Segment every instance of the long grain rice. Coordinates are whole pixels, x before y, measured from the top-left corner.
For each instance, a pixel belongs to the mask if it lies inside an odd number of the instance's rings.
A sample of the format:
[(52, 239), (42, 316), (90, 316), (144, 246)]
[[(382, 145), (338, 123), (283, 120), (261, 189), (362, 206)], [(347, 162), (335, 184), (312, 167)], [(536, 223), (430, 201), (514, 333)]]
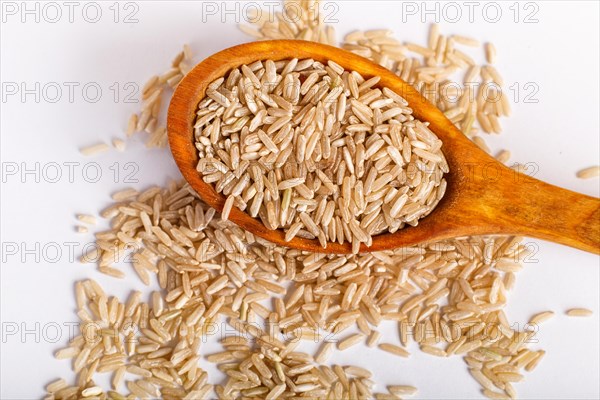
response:
[(579, 317), (588, 317), (593, 315), (593, 311), (590, 310), (585, 308), (573, 308), (566, 311), (566, 315), (570, 316)]
[(554, 316), (554, 312), (550, 311), (544, 311), (546, 312), (542, 312), (535, 315), (530, 319), (529, 324), (539, 324), (546, 321), (550, 319)]
[[(385, 232), (394, 232), (408, 224), (413, 225), (432, 210), (443, 195), (445, 186), (443, 174), (448, 171), (439, 141), (426, 125), (414, 118), (406, 100), (387, 88), (375, 89), (379, 77), (366, 80), (355, 72), (351, 73), (332, 61), (325, 66), (315, 60), (281, 60), (278, 67), (268, 60), (256, 62), (254, 68), (244, 65), (210, 84), (205, 98), (199, 102), (195, 127), (196, 145), (200, 159), (197, 169), (207, 183), (214, 184), (216, 190), (228, 196), (221, 216), (226, 219), (233, 204), (250, 205), (249, 214), (261, 218), (268, 229), (285, 229), (287, 241), (298, 235), (318, 238), (324, 248), (329, 241), (351, 242), (356, 253), (361, 242), (370, 247), (373, 235)], [(359, 190), (379, 191), (385, 187), (394, 187), (400, 193), (391, 214), (395, 221), (388, 217), (368, 225), (377, 214), (385, 214), (376, 198), (365, 197)], [(355, 143), (352, 136), (344, 136), (345, 129), (362, 134), (372, 130), (377, 140)], [(250, 114), (235, 118), (222, 118), (231, 107), (243, 109), (245, 104)], [(412, 165), (429, 165), (420, 171), (417, 179), (408, 180), (406, 169)], [(334, 217), (343, 218), (344, 236), (328, 227)], [(240, 160), (255, 162), (249, 174), (236, 172)], [(272, 86), (257, 77), (267, 75), (285, 85)], [(397, 166), (377, 154), (387, 141), (386, 150)], [(282, 110), (275, 98), (290, 106)], [(226, 133), (215, 138), (216, 128)], [(297, 164), (285, 165), (291, 156)], [(241, 145), (231, 145), (231, 137)], [(267, 167), (277, 160), (274, 170)], [(307, 77), (301, 85), (299, 80), (302, 76)], [(404, 205), (411, 211), (402, 213)], [(421, 140), (408, 140), (411, 135)], [(353, 202), (352, 214), (347, 209)], [(302, 63), (302, 70), (294, 69)], [(333, 107), (340, 108), (333, 114)], [(402, 153), (397, 149), (404, 145)], [(323, 184), (328, 190), (320, 190)]]
[(577, 172), (576, 176), (581, 179), (588, 179), (600, 176), (600, 166), (594, 166), (586, 168), (585, 168)]
[[(209, 335), (212, 325), (223, 315), (242, 336), (222, 340), (225, 351), (209, 356), (229, 378), (214, 389), (219, 398), (259, 397), (370, 398), (373, 384), (364, 368), (317, 365), (310, 355), (295, 351), (299, 341), (286, 342), (260, 327), (260, 319), (287, 324), (285, 334), (303, 328), (296, 337), (315, 337), (309, 330), (343, 331), (357, 323), (363, 334), (350, 336), (347, 340), (370, 334), (368, 344), (375, 345), (380, 335), (373, 328), (386, 319), (416, 323), (414, 337), (404, 335), (407, 324), (398, 323), (403, 346), (418, 338), (422, 350), (437, 354), (465, 352), (465, 361), (486, 395), (504, 398), (516, 395), (510, 381), (520, 378), (519, 369), (533, 370), (545, 353), (528, 349), (529, 334), (512, 329), (502, 309), (518, 266), (500, 261), (525, 251), (518, 237), (462, 238), (392, 251), (343, 256), (306, 253), (274, 246), (219, 218), (215, 210), (204, 205), (186, 184), (172, 183), (164, 188), (153, 188), (138, 194), (134, 190), (119, 196), (119, 204), (101, 213), (112, 222), (110, 230), (97, 234), (97, 246), (91, 259), (118, 263), (127, 244), (138, 243), (134, 266), (141, 270), (146, 282), (156, 273), (162, 291), (152, 296), (152, 306), (142, 301), (140, 292), (134, 292), (125, 304), (107, 296), (96, 282), (89, 280), (76, 284), (77, 313), (82, 320), (81, 331), (57, 357), (74, 359), (74, 367), (85, 379), (97, 372), (114, 371), (113, 386), (118, 391), (123, 384), (140, 397), (158, 396), (157, 386), (163, 398), (202, 398), (212, 389), (198, 363), (202, 353), (200, 335)], [(223, 188), (229, 195), (247, 170), (251, 178), (235, 205), (252, 207), (252, 192), (258, 200), (254, 215), (266, 219), (264, 199), (277, 214), (287, 209), (290, 236), (310, 234), (302, 222), (293, 223), (293, 214), (312, 213), (311, 220), (329, 237), (348, 241), (353, 234), (345, 211), (353, 204), (383, 201), (390, 205), (405, 201), (400, 185), (367, 201), (374, 183), (393, 166), (419, 156), (409, 148), (399, 137), (394, 133), (378, 151), (380, 141), (372, 139), (370, 118), (396, 119), (401, 125), (410, 118), (402, 98), (384, 88), (381, 95), (374, 86), (376, 80), (366, 80), (355, 73), (345, 76), (351, 97), (345, 104), (355, 118), (352, 125), (354, 143), (335, 136), (333, 120), (342, 116), (338, 109), (328, 121), (324, 107), (304, 107), (290, 123), (299, 124), (307, 135), (296, 152), (293, 132), (275, 132), (241, 136), (245, 125), (251, 124), (250, 115), (262, 112), (254, 127), (284, 122), (296, 97), (327, 98), (337, 107), (345, 97), (319, 86), (320, 81), (341, 72), (335, 63), (319, 69), (309, 60), (254, 63), (230, 83), (220, 82), (226, 88), (242, 76), (252, 84), (262, 86), (262, 77), (288, 69), (289, 91), (280, 94), (260, 93), (253, 97), (267, 106), (253, 111), (239, 104), (222, 112), (223, 120), (212, 126), (216, 108), (198, 116), (208, 131), (201, 141), (203, 146), (219, 142), (222, 131), (232, 139), (218, 154), (226, 169), (213, 172), (216, 183), (229, 168), (235, 175)], [(479, 79), (481, 72), (469, 56), (455, 48), (459, 44), (478, 45), (475, 40), (458, 36), (444, 37), (434, 24), (427, 47), (406, 45), (394, 39), (389, 31), (356, 32), (346, 37), (345, 48), (373, 59), (422, 90), (469, 138), (477, 133), (476, 114), (480, 114), (489, 131), (498, 130), (497, 117), (510, 113), (505, 99), (500, 108), (487, 106), (477, 95), (473, 104), (463, 95), (458, 107), (430, 94), (442, 91), (426, 86), (446, 80), (444, 62), (456, 69), (473, 71), (471, 79)], [(166, 145), (166, 132), (157, 119), (165, 87), (177, 85), (187, 68), (188, 46), (175, 59), (171, 69), (150, 79), (142, 91), (142, 112), (131, 117), (126, 132), (151, 131), (150, 147)], [(258, 29), (246, 30), (258, 38), (290, 38), (332, 42), (333, 30), (325, 28), (310, 4), (302, 3), (300, 19), (258, 19)], [(285, 157), (313, 157), (320, 152), (324, 159), (336, 152), (342, 174), (325, 174), (319, 169), (309, 179), (300, 168), (285, 169)], [(254, 181), (250, 158), (245, 166), (236, 145), (249, 147), (257, 160), (271, 152), (281, 164), (270, 174), (258, 167), (263, 179)], [(59, 381), (50, 385), (56, 399), (80, 396), (95, 384), (81, 381), (75, 387)], [(294, 197), (279, 194), (278, 183), (304, 177), (305, 182), (283, 190), (299, 189)], [(369, 236), (388, 226), (386, 205), (373, 220)], [(413, 393), (412, 386), (390, 386), (391, 394), (375, 394), (375, 398), (395, 398)], [(351, 197), (336, 201), (320, 201), (325, 189), (340, 196), (350, 189)], [(403, 356), (409, 355), (403, 347), (383, 342), (381, 349)], [(232, 102), (226, 90), (209, 99), (214, 104)], [(270, 292), (286, 297), (274, 299), (273, 310), (256, 302), (271, 299)], [(377, 158), (378, 172), (363, 163), (371, 152)], [(88, 341), (95, 326), (103, 326), (98, 344)], [(451, 329), (456, 322), (469, 327), (456, 337)], [(324, 130), (334, 137), (330, 142), (313, 135)], [(301, 84), (294, 74), (312, 76), (312, 82)], [(409, 47), (426, 58), (414, 58), (404, 53)], [(105, 394), (114, 400), (127, 398), (113, 390)], [(136, 381), (124, 376), (127, 370), (140, 374)], [(495, 70), (485, 69), (485, 79), (494, 79)], [(409, 204), (400, 204), (394, 212), (401, 215)], [(357, 179), (344, 183), (353, 167)], [(291, 281), (289, 294), (280, 288)], [(363, 108), (357, 98), (374, 106)], [(396, 102), (394, 109), (385, 104), (390, 99)], [(491, 333), (482, 327), (492, 324)], [(128, 331), (131, 324), (141, 329)], [(375, 186), (386, 186), (381, 179)]]
[(103, 143), (100, 143), (80, 148), (80, 153), (85, 156), (90, 156), (94, 155), (108, 151), (110, 148), (109, 144)]
[(390, 343), (380, 343), (378, 347), (382, 350), (401, 357), (408, 357), (411, 355), (408, 351), (401, 347)]

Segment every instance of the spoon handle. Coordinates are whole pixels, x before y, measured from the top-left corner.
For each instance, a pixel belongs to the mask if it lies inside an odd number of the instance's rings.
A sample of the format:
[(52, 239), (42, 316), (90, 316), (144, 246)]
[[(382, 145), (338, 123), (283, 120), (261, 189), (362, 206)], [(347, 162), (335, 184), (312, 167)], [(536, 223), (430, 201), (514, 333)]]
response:
[(567, 245), (585, 251), (600, 254), (600, 199), (581, 194), (546, 183), (522, 174), (515, 174), (516, 182), (504, 182), (493, 190), (493, 197), (485, 200), (496, 209), (494, 213), (498, 223), (506, 228), (513, 227), (520, 231), (516, 233)]

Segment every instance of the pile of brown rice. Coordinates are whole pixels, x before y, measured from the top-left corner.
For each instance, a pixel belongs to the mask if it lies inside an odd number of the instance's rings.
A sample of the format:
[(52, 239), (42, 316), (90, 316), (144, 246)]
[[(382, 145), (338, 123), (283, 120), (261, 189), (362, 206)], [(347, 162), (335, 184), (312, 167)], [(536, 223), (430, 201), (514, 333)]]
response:
[[(370, 347), (402, 357), (409, 356), (406, 346), (415, 341), (423, 352), (439, 357), (461, 355), (485, 396), (496, 399), (516, 398), (515, 384), (524, 378), (523, 371), (533, 371), (546, 352), (528, 348), (534, 332), (514, 330), (503, 310), (523, 258), (529, 253), (517, 237), (466, 237), (384, 252), (344, 255), (308, 253), (272, 245), (222, 218), (182, 182), (173, 182), (167, 187), (153, 187), (141, 192), (131, 189), (114, 194), (115, 204), (101, 213), (112, 221), (110, 230), (96, 233), (97, 248), (83, 256), (83, 261), (98, 262), (100, 272), (122, 279), (124, 273), (114, 265), (133, 247), (133, 267), (146, 285), (156, 278), (162, 290), (152, 293), (150, 302), (142, 302), (142, 293), (135, 291), (125, 303), (105, 293), (93, 279), (77, 283), (75, 292), (82, 332), (55, 356), (72, 359), (77, 379), (70, 383), (61, 379), (47, 385), (48, 399), (103, 398), (118, 399), (133, 398), (196, 399), (218, 397), (224, 399), (256, 397), (273, 399), (290, 397), (398, 399), (417, 392), (411, 385), (390, 385), (387, 393), (373, 393), (372, 373), (363, 366), (327, 366), (327, 361), (334, 351), (342, 351), (363, 341)], [(351, 33), (343, 47), (370, 58), (392, 70), (430, 97), (463, 132), (481, 146), (485, 146), (475, 122), (485, 131), (499, 131), (498, 117), (509, 114), (508, 104), (492, 104), (478, 94), (472, 103), (464, 93), (453, 102), (439, 94), (450, 88), (449, 71), (466, 71), (465, 82), (477, 79), (501, 84), (499, 74), (489, 66), (480, 69), (458, 46), (478, 44), (475, 40), (458, 36), (444, 37), (434, 26), (427, 46), (399, 42), (386, 30)], [(315, 10), (316, 1), (300, 1), (285, 10), (303, 10), (299, 15), (278, 14), (276, 19), (259, 21), (257, 30), (242, 28), (259, 38), (298, 38), (335, 44), (333, 29), (323, 24)], [(240, 333), (221, 342), (224, 351), (206, 355), (201, 341), (224, 319)], [(315, 357), (295, 350), (299, 342), (320, 340), (319, 331), (343, 335), (337, 345), (324, 342)], [(225, 376), (221, 384), (211, 385), (198, 360), (204, 357), (217, 364)], [(377, 327), (385, 320), (398, 323), (399, 341), (383, 344)], [(94, 378), (98, 373), (111, 373), (112, 389), (107, 391), (96, 385)], [(157, 82), (176, 85), (180, 73), (172, 70)], [(550, 311), (533, 316), (531, 323), (541, 323), (554, 315)], [(495, 61), (495, 48), (487, 45), (488, 61)], [(587, 310), (571, 310), (570, 315), (588, 315)], [(164, 144), (163, 136), (156, 134), (152, 143)], [(203, 151), (219, 142), (209, 141)], [(149, 121), (159, 116), (151, 110)], [(262, 118), (282, 116), (265, 113)], [(280, 195), (275, 189), (268, 196)]]
[[(224, 385), (215, 388), (221, 399), (242, 396), (246, 391), (283, 390), (283, 395), (299, 394), (305, 389), (338, 393), (337, 383), (321, 377), (310, 356), (298, 355), (296, 362), (282, 362), (283, 371), (311, 362), (298, 377), (292, 376), (284, 389), (276, 380), (251, 383), (257, 371), (255, 352), (269, 354), (271, 362), (287, 351), (295, 354), (283, 338), (295, 337), (301, 340), (316, 340), (319, 330), (342, 336), (337, 348), (343, 350), (368, 338), (369, 345), (377, 344), (381, 322), (389, 320), (398, 322), (400, 343), (380, 343), (380, 349), (401, 356), (407, 356), (406, 345), (414, 340), (422, 350), (436, 356), (464, 355), (472, 373), (486, 389), (513, 393), (512, 383), (522, 379), (521, 368), (532, 369), (544, 353), (527, 349), (527, 340), (535, 333), (514, 331), (502, 309), (520, 266), (515, 260), (527, 255), (527, 250), (518, 244), (521, 238), (465, 238), (391, 251), (353, 255), (331, 255), (302, 252), (273, 245), (218, 217), (214, 211), (202, 203), (186, 184), (174, 183), (167, 188), (154, 187), (140, 193), (128, 191), (128, 197), (102, 214), (112, 217), (111, 230), (97, 233), (98, 254), (84, 254), (84, 261), (98, 261), (101, 271), (117, 277), (123, 273), (113, 265), (129, 245), (140, 249), (133, 254), (133, 266), (146, 285), (155, 274), (163, 293), (154, 292), (150, 303), (141, 302), (141, 293), (135, 291), (125, 303), (107, 295), (92, 280), (78, 283), (76, 289), (82, 333), (56, 355), (60, 358), (72, 357), (79, 379), (76, 385), (65, 386), (53, 398), (68, 398), (70, 394), (95, 386), (92, 376), (97, 372), (113, 373), (113, 390), (120, 390), (124, 372), (133, 371), (139, 377), (126, 383), (128, 390), (137, 395), (155, 396), (158, 390), (163, 398), (181, 398), (187, 395), (210, 392), (205, 373), (198, 365), (203, 337), (224, 317), (250, 341), (228, 345), (221, 355), (209, 355), (209, 360), (227, 363), (224, 371), (229, 377)], [(351, 329), (359, 329), (359, 334), (343, 335)], [(320, 353), (318, 359), (324, 361), (328, 358)]]
[(424, 123), (414, 118), (406, 100), (388, 88), (377, 88), (378, 77), (365, 80), (359, 73), (346, 71), (332, 60), (325, 64), (310, 59), (277, 61), (263, 60), (234, 69), (208, 86), (207, 96), (199, 103), (195, 128), (196, 145), (200, 159), (197, 168), (205, 182), (213, 184), (216, 191), (228, 196), (221, 216), (226, 220), (233, 205), (260, 219), (268, 229), (285, 229), (287, 242), (296, 236), (319, 240), (324, 249), (328, 242), (352, 242), (354, 253), (358, 253), (360, 244), (372, 245), (372, 236), (385, 232), (393, 233), (407, 225), (417, 226), (419, 219), (429, 214), (443, 196), (446, 186), (443, 175), (449, 169), (441, 150), (442, 143)]

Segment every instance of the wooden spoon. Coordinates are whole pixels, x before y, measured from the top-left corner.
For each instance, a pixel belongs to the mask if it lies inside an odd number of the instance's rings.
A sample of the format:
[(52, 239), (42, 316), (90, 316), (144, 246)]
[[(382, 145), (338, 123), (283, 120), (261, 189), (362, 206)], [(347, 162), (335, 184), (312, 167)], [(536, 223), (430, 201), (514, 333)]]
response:
[[(305, 59), (310, 58), (325, 63), (331, 59), (347, 70), (356, 71), (366, 78), (380, 76), (379, 87), (387, 87), (404, 97), (414, 111), (414, 117), (430, 123), (429, 127), (443, 142), (442, 149), (451, 170), (445, 176), (447, 183), (446, 194), (436, 208), (415, 227), (406, 227), (392, 234), (381, 234), (373, 237), (372, 247), (361, 245), (360, 252), (384, 250), (462, 236), (497, 234), (524, 235), (563, 244), (594, 253), (600, 253), (600, 200), (548, 184), (508, 168), (480, 149), (466, 137), (433, 105), (418, 93), (415, 89), (388, 70), (362, 57), (334, 47), (306, 41), (277, 40), (248, 43), (226, 49), (211, 56), (200, 63), (178, 84), (168, 111), (168, 132), (170, 147), (174, 158), (184, 177), (206, 203), (218, 211), (222, 210), (226, 198), (214, 190), (213, 186), (204, 182), (196, 168), (199, 158), (194, 143), (193, 127), (198, 103), (204, 97), (207, 85), (237, 67), (259, 60)], [(351, 253), (351, 244), (329, 243), (324, 250), (318, 241), (298, 238), (286, 243), (283, 230), (269, 230), (258, 220), (233, 206), (229, 219), (250, 232), (279, 245), (321, 253)]]

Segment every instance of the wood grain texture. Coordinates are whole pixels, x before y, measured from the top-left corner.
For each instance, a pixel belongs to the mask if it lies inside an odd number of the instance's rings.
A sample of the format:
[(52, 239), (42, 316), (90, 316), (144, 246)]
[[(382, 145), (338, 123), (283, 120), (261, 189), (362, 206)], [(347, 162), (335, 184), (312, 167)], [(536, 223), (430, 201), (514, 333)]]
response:
[[(355, 70), (366, 78), (380, 76), (379, 87), (388, 87), (405, 98), (413, 110), (416, 118), (430, 123), (430, 128), (443, 142), (442, 150), (449, 164), (450, 172), (444, 176), (448, 182), (446, 194), (437, 207), (415, 227), (407, 227), (393, 234), (374, 235), (372, 247), (361, 246), (361, 252), (383, 250), (461, 236), (496, 234), (524, 235), (563, 244), (594, 253), (600, 253), (600, 200), (551, 185), (514, 171), (498, 162), (470, 141), (432, 104), (421, 96), (415, 89), (388, 70), (364, 58), (334, 47), (306, 41), (276, 40), (249, 43), (226, 49), (209, 57), (196, 66), (180, 83), (175, 92), (169, 108), (167, 125), (170, 147), (174, 158), (184, 177), (207, 204), (221, 211), (226, 197), (217, 193), (211, 185), (204, 182), (196, 168), (198, 156), (194, 143), (193, 127), (198, 103), (204, 97), (207, 85), (233, 68), (258, 60), (273, 59), (310, 58), (324, 63), (331, 59), (347, 70)], [(283, 230), (269, 230), (258, 220), (234, 207), (228, 218), (243, 228), (276, 244), (320, 253), (351, 253), (351, 244), (328, 243), (328, 247), (323, 250), (318, 241), (297, 238), (285, 243)]]

